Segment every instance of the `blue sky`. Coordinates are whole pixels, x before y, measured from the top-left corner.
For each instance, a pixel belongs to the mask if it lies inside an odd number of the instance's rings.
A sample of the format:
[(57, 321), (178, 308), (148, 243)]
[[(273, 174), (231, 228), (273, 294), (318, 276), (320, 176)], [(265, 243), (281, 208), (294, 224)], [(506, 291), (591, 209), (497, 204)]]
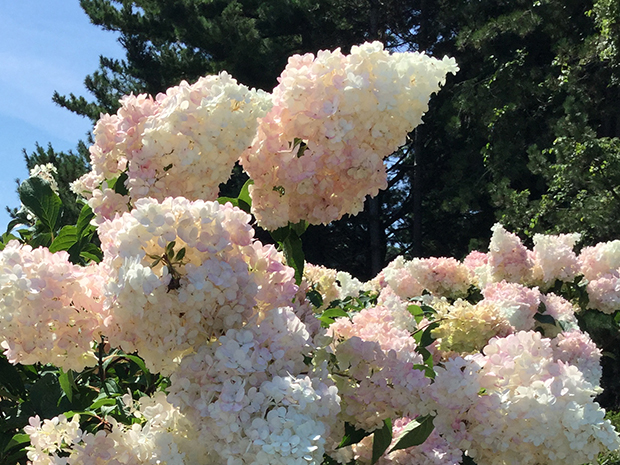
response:
[(97, 69), (100, 55), (117, 58), (124, 56), (116, 34), (92, 25), (76, 0), (1, 0), (0, 6), (0, 233), (4, 232), (9, 219), (4, 206), (18, 207), (19, 203), (15, 190), (15, 178), (26, 179), (28, 175), (23, 158), (22, 149), (32, 153), (37, 142), (45, 148), (50, 142), (56, 151), (67, 151), (75, 148), (78, 140), (84, 139), (91, 128), (90, 121), (56, 105), (51, 99), (55, 90), (62, 94), (72, 93), (89, 97), (83, 83), (85, 77)]

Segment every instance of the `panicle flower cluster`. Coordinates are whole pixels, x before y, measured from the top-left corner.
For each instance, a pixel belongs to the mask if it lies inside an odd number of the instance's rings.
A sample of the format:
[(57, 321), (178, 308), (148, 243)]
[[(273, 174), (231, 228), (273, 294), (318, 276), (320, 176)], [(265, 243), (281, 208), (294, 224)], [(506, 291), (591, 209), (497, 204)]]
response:
[(567, 344), (560, 339), (553, 348), (552, 341), (535, 332), (522, 331), (503, 338), (493, 338), (483, 350), (483, 354), (448, 360), (443, 367), (438, 367), (431, 394), (437, 402), (437, 416), (434, 423), (440, 434), (450, 441), (456, 441), (462, 449), (480, 465), (495, 464), (500, 456), (503, 463), (531, 464), (559, 462), (576, 465), (593, 460), (601, 450), (619, 448), (620, 442), (610, 422), (604, 419), (604, 412), (592, 398), (601, 390), (597, 385), (591, 384), (577, 366), (563, 360), (563, 346)]
[(191, 430), (177, 411), (166, 401), (164, 392), (159, 392), (153, 397), (141, 402), (140, 408), (134, 414), (144, 420), (144, 424), (136, 423), (130, 426), (119, 423), (113, 418), (106, 418), (107, 431), (101, 430), (93, 434), (81, 430), (79, 424), (79, 415), (74, 415), (70, 423), (64, 415), (41, 422), (38, 416), (30, 418), (30, 424), (24, 428), (31, 441), (27, 454), (30, 465), (96, 465), (103, 464), (126, 465), (158, 465), (164, 463), (170, 465), (187, 465), (186, 454), (179, 451), (178, 444), (188, 440), (182, 436), (182, 432)]
[(533, 238), (534, 246), (533, 250), (534, 262), (534, 266), (532, 271), (534, 282), (538, 283), (545, 288), (547, 288), (554, 284), (556, 280), (567, 282), (572, 281), (579, 274), (580, 268), (578, 258), (574, 251), (574, 247), (581, 240), (581, 235), (577, 233), (571, 234), (549, 235), (535, 234)]
[(620, 240), (610, 241), (611, 242), (600, 243), (595, 246), (589, 247), (585, 247), (581, 252), (578, 258), (581, 268), (581, 272), (588, 281), (587, 288), (589, 299), (588, 307), (600, 310), (605, 313), (611, 314), (620, 309)]
[(27, 245), (21, 245), (15, 240), (9, 242), (0, 253), (0, 344), (10, 363), (34, 364), (39, 362), (53, 364), (66, 370), (71, 369), (79, 371), (97, 361), (91, 348), (93, 341), (99, 338), (98, 332), (103, 322), (103, 288), (105, 280), (105, 273), (102, 268), (94, 265), (83, 267), (72, 264), (66, 252), (50, 253), (48, 249), (42, 247), (34, 249)]
[(345, 56), (339, 50), (318, 52), (317, 57), (311, 54), (291, 56), (273, 92), (273, 107), (260, 122), (257, 135), (250, 150), (243, 154), (241, 163), (255, 183), (250, 189), (253, 212), (262, 226), (270, 230), (303, 220), (313, 224), (326, 224), (347, 214), (356, 214), (362, 209), (365, 196), (376, 196), (379, 190), (388, 187), (383, 159), (405, 143), (407, 134), (420, 123), (432, 93), (438, 91), (447, 73), (458, 71), (454, 60), (446, 58), (441, 61), (419, 53), (388, 53), (379, 41), (352, 47), (351, 55)]
[[(223, 72), (216, 76), (206, 76), (191, 85), (185, 81), (153, 99), (145, 95), (123, 97), (121, 107), (116, 115), (101, 117), (95, 128), (95, 143), (90, 149), (92, 170), (72, 185), (74, 192), (85, 197), (100, 221), (113, 218), (116, 213), (125, 213), (138, 198), (150, 197), (162, 200), (167, 197), (183, 196), (191, 200), (215, 200), (219, 191), (219, 184), (228, 180), (234, 163), (250, 144), (256, 132), (257, 118), (263, 116), (271, 106), (269, 95), (262, 91), (251, 90), (240, 84), (227, 73)], [(111, 184), (122, 181), (129, 194), (124, 195), (122, 189)], [(124, 172), (128, 178), (121, 177)]]
[(343, 419), (361, 429), (372, 431), (383, 426), (383, 421), (388, 418), (411, 417), (427, 413), (425, 389), (429, 386), (430, 382), (423, 371), (414, 367), (424, 363), (421, 355), (416, 352), (416, 344), (408, 331), (398, 328), (389, 308), (383, 305), (362, 310), (351, 318), (338, 318), (329, 328), (329, 333), (333, 338), (333, 348), (337, 361), (337, 366), (332, 368), (341, 399)]
[(541, 294), (537, 288), (531, 288), (512, 282), (500, 281), (502, 282), (491, 283), (482, 290), (484, 297), (484, 301), (493, 304), (499, 309), (501, 313), (510, 323), (515, 331), (525, 331), (533, 329), (536, 323), (534, 317), (540, 305)]
[(264, 246), (253, 239), (253, 228), (248, 224), (251, 217), (238, 208), (207, 201), (190, 201), (181, 197), (165, 199), (162, 203), (150, 198), (137, 200), (134, 210), (101, 225), (99, 229), (105, 264), (111, 269), (105, 291), (110, 314), (106, 330), (111, 344), (130, 352), (138, 350), (152, 370), (171, 373), (181, 356), (229, 329), (240, 327), (264, 309), (282, 302), (291, 302), (297, 290), (294, 280), (294, 271), (281, 263), (281, 257), (272, 246)]
[(254, 464), (281, 464), (294, 465), (321, 462), (326, 443), (340, 410), (337, 389), (328, 379), (324, 369), (312, 369), (303, 361), (312, 348), (310, 334), (290, 308), (273, 309), (259, 324), (250, 324), (240, 329), (231, 329), (214, 341), (200, 347), (196, 353), (185, 357), (171, 379), (169, 400), (193, 421), (201, 442), (207, 446), (215, 458), (213, 463)]
[(51, 162), (46, 164), (37, 164), (30, 170), (29, 175), (31, 177), (37, 177), (44, 180), (48, 182), (53, 191), (57, 194), (59, 193), (59, 188), (55, 177), (58, 173), (57, 169)]
[(491, 228), (493, 232), (489, 246), (488, 271), (490, 277), (489, 281), (495, 282), (505, 280), (509, 282), (525, 283), (529, 280), (533, 266), (532, 254), (528, 250), (522, 243), (519, 237), (515, 234), (507, 232), (501, 224), (497, 223)]
[(465, 265), (453, 258), (442, 257), (407, 260), (400, 256), (395, 259), (385, 268), (381, 272), (378, 278), (381, 285), (391, 287), (401, 298), (405, 299), (420, 296), (425, 290), (434, 295), (456, 298), (465, 296), (473, 282), (473, 276)]

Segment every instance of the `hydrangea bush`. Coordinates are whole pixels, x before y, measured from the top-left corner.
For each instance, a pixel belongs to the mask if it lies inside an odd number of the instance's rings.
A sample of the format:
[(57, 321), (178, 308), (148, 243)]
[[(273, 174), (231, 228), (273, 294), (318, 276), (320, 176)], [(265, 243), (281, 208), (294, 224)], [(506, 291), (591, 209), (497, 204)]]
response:
[[(437, 60), (418, 53), (387, 53), (380, 43), (367, 43), (345, 55), (338, 51), (291, 57), (272, 95), (245, 88), (225, 73), (175, 87), (154, 98), (145, 95), (125, 97), (117, 114), (101, 116), (91, 151), (92, 170), (72, 186), (87, 202), (76, 225), (57, 229), (61, 206), (42, 169), (23, 185), (22, 200), (37, 219), (32, 231), (6, 236), (0, 256), (0, 344), (9, 363), (0, 369), (13, 377), (3, 384), (7, 393), (27, 391), (23, 380), (40, 375), (30, 390), (57, 392), (53, 406), (27, 418), (22, 430), (3, 443), (3, 454), (33, 465), (118, 464), (218, 465), (309, 464), (581, 464), (620, 446), (619, 437), (594, 397), (601, 392), (601, 351), (578, 323), (583, 312), (616, 313), (620, 308), (620, 240), (574, 251), (579, 235), (535, 236), (532, 251), (497, 223), (487, 252), (473, 252), (465, 258), (396, 259), (366, 284), (345, 273), (304, 263), (299, 237), (307, 224), (326, 223), (360, 211), (363, 199), (386, 186), (383, 161), (421, 120), (431, 95), (457, 67), (452, 59)], [(238, 159), (253, 180), (234, 198), (218, 198), (218, 189)], [(254, 237), (253, 221), (270, 230), (278, 247), (263, 244)], [(15, 420), (23, 419), (27, 403), (14, 409)]]

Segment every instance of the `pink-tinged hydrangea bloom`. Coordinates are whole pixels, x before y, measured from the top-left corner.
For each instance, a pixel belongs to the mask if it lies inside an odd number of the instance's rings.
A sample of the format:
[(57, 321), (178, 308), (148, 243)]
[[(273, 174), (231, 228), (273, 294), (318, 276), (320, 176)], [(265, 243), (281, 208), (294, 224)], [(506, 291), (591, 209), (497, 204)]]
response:
[(533, 264), (532, 257), (528, 250), (522, 243), (518, 236), (505, 230), (501, 224), (497, 223), (492, 228), (493, 234), (490, 241), (488, 259), (489, 273), (491, 280), (495, 282), (505, 280), (509, 282), (522, 283), (530, 282)]
[(602, 352), (590, 338), (587, 334), (575, 328), (575, 330), (560, 333), (552, 341), (552, 346), (554, 353), (554, 358), (576, 366), (583, 375), (585, 380), (594, 386), (599, 386), (602, 373), (602, 368), (600, 363)]
[(214, 463), (252, 463), (259, 464), (320, 463), (326, 442), (340, 410), (337, 389), (328, 379), (326, 372), (309, 368), (304, 362), (304, 355), (308, 355), (312, 349), (310, 336), (302, 322), (296, 317), (289, 307), (271, 310), (258, 325), (252, 324), (240, 329), (231, 329), (214, 341), (199, 348), (196, 353), (185, 357), (171, 379), (169, 400), (191, 419), (196, 426), (200, 441), (212, 451)]
[(261, 225), (270, 230), (303, 220), (316, 224), (326, 224), (347, 214), (356, 214), (363, 209), (363, 201), (367, 195), (375, 196), (388, 185), (383, 159), (405, 143), (407, 134), (420, 123), (431, 93), (438, 91), (447, 73), (458, 71), (454, 60), (446, 58), (442, 61), (417, 53), (388, 53), (380, 42), (375, 42), (353, 47), (348, 57), (338, 50), (291, 56), (273, 92), (273, 108), (260, 122), (257, 136), (251, 148), (242, 156), (242, 164), (255, 183), (250, 188), (253, 212)]
[[(87, 198), (99, 221), (113, 218), (115, 213), (122, 213), (139, 198), (150, 197), (162, 200), (167, 197), (183, 196), (190, 199), (214, 200), (218, 196), (219, 184), (227, 180), (237, 159), (250, 144), (256, 132), (257, 118), (264, 115), (271, 106), (269, 95), (262, 91), (249, 90), (223, 71), (217, 76), (202, 77), (194, 84), (190, 85), (185, 81), (153, 99), (145, 95), (125, 97), (121, 102), (121, 108), (116, 115), (102, 117), (95, 127), (95, 144), (90, 148), (92, 171), (72, 185), (75, 192)], [(119, 177), (124, 171), (128, 175), (125, 183), (130, 195), (114, 194), (107, 182)]]
[(620, 262), (620, 239), (615, 241), (600, 243), (595, 246), (587, 247), (583, 248), (578, 258), (581, 266), (581, 272), (587, 280), (593, 281), (606, 275), (611, 274), (615, 276), (619, 276)]
[[(559, 462), (572, 465), (577, 465), (594, 460), (600, 451), (620, 448), (620, 441), (610, 422), (604, 419), (604, 412), (593, 399), (600, 389), (588, 381), (578, 367), (562, 360), (562, 340), (553, 347), (551, 341), (534, 332), (519, 332), (504, 338), (493, 338), (481, 353), (466, 360), (454, 358), (438, 369), (431, 393), (437, 402), (437, 416), (434, 422), (439, 434), (456, 443), (480, 465), (489, 465), (499, 463), (517, 463), (527, 465)], [(567, 356), (574, 363), (574, 353)]]
[[(405, 449), (401, 449), (390, 453), (386, 453), (377, 461), (377, 465), (456, 465), (460, 464), (462, 459), (462, 450), (451, 444), (442, 437), (434, 430), (423, 444)], [(372, 463), (373, 437), (368, 435), (360, 442), (352, 446), (353, 453), (357, 464), (366, 465)], [(387, 450), (390, 451), (396, 444), (400, 436), (405, 428), (412, 420), (408, 418), (399, 418), (392, 422), (393, 439)]]
[(598, 310), (604, 313), (611, 314), (620, 309), (620, 277), (618, 272), (603, 275), (588, 282), (586, 289), (589, 297), (588, 308)]
[(0, 344), (10, 362), (23, 364), (50, 363), (65, 369), (81, 370), (86, 366), (93, 365), (97, 362), (92, 349), (93, 342), (100, 339), (99, 331), (103, 323), (103, 286), (106, 278), (104, 268), (94, 265), (83, 267), (72, 264), (66, 252), (50, 253), (48, 249), (20, 245), (17, 241), (10, 241), (0, 255)]
[(342, 418), (359, 428), (369, 431), (382, 427), (384, 419), (406, 416), (415, 416), (428, 413), (424, 392), (430, 381), (421, 370), (415, 369), (414, 365), (423, 364), (423, 359), (415, 350), (416, 344), (408, 331), (396, 327), (390, 309), (380, 306), (362, 310), (351, 319), (339, 318), (329, 327), (329, 333), (334, 338), (333, 345), (339, 369), (334, 375), (342, 401)]
[[(255, 315), (280, 302), (290, 303), (297, 292), (293, 271), (281, 263), (282, 257), (271, 245), (263, 246), (254, 240), (249, 215), (230, 204), (221, 205), (216, 202), (190, 201), (183, 198), (169, 198), (160, 203), (153, 199), (138, 199), (135, 209), (101, 225), (99, 230), (105, 262), (110, 270), (106, 300), (111, 315), (105, 332), (112, 344), (130, 352), (137, 350), (152, 370), (170, 373), (178, 362), (177, 358), (230, 328), (240, 327)], [(185, 248), (184, 256), (172, 264), (161, 258), (173, 240), (175, 255)]]
[[(82, 431), (79, 426), (80, 415), (75, 414), (69, 423), (64, 414), (42, 422), (38, 416), (30, 418), (30, 425), (23, 429), (30, 437), (31, 444), (28, 448), (27, 456), (31, 465), (81, 465), (94, 464), (135, 465), (155, 465), (164, 463), (170, 465), (186, 465), (193, 462), (186, 461), (191, 455), (180, 451), (180, 446), (189, 446), (189, 439), (183, 434), (194, 431), (190, 424), (166, 400), (164, 392), (159, 392), (152, 398), (142, 398), (138, 409), (134, 409), (134, 415), (144, 420), (143, 424), (135, 423), (130, 426), (119, 423), (113, 418), (106, 418), (107, 430), (101, 430), (93, 434)], [(199, 451), (201, 460), (208, 451), (194, 440), (188, 450)]]
[(472, 283), (472, 276), (466, 267), (455, 259), (443, 257), (406, 260), (400, 255), (380, 272), (382, 282), (391, 287), (401, 298), (405, 299), (420, 296), (425, 290), (437, 296), (444, 296), (453, 298), (466, 295)]
[(472, 251), (467, 255), (463, 261), (463, 265), (468, 269), (472, 278), (472, 283), (480, 288), (485, 287), (490, 278), (489, 275), (489, 268), (488, 264), (489, 254), (477, 251)]
[(502, 281), (487, 285), (482, 291), (484, 297), (484, 301), (496, 306), (504, 317), (508, 320), (513, 327), (515, 331), (525, 331), (533, 329), (536, 323), (534, 317), (537, 311), (541, 301), (541, 294), (537, 288), (529, 288), (519, 284)]
[(534, 264), (533, 275), (534, 282), (543, 284), (546, 287), (553, 285), (556, 280), (567, 281), (571, 281), (576, 277), (579, 272), (579, 263), (576, 255), (573, 249), (575, 245), (581, 238), (581, 234), (575, 233), (573, 234), (547, 235), (535, 234), (533, 240), (534, 244), (533, 253)]

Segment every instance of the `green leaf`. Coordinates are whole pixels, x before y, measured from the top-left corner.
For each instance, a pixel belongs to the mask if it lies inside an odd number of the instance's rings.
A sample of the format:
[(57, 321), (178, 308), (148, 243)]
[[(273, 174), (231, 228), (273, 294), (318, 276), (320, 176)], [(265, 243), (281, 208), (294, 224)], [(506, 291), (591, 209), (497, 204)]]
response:
[(238, 207), (239, 207), (239, 203), (238, 199), (229, 197), (218, 197), (217, 200), (219, 204), (224, 205), (227, 203), (231, 203), (233, 206)]
[(80, 252), (80, 256), (88, 260), (98, 263), (103, 259), (103, 253), (99, 247), (91, 243), (87, 243), (84, 247), (82, 251)]
[(96, 228), (89, 223), (94, 218), (94, 214), (90, 206), (86, 204), (82, 208), (76, 224), (77, 234), (79, 238), (83, 237), (87, 231), (91, 229), (95, 229)]
[(345, 311), (339, 308), (330, 308), (323, 312), (322, 316), (334, 319), (340, 317), (349, 317), (349, 314)]
[(540, 323), (545, 324), (555, 325), (556, 324), (556, 320), (550, 315), (543, 314), (539, 313), (534, 314), (534, 319)]
[(424, 330), (415, 334), (414, 338), (420, 347), (425, 347), (433, 343), (435, 339), (431, 334), (433, 330), (439, 326), (439, 322), (434, 321), (430, 323)]
[(291, 231), (287, 238), (282, 242), (280, 244), (283, 250), (287, 265), (291, 267), (295, 270), (295, 279), (297, 285), (301, 284), (303, 273), (305, 258), (302, 246), (302, 242), (298, 235), (293, 231)]
[(28, 208), (42, 224), (47, 232), (53, 233), (56, 229), (59, 222), (62, 203), (58, 195), (54, 193), (48, 182), (47, 182), (35, 176), (24, 181), (17, 189), (20, 199), (24, 206)]
[(412, 304), (407, 307), (407, 309), (411, 315), (413, 315), (416, 322), (416, 323), (420, 323), (424, 316), (424, 313), (422, 309), (419, 305)]
[(175, 259), (175, 261), (181, 261), (184, 257), (186, 253), (186, 248), (184, 247), (177, 252)]
[(108, 186), (113, 189), (115, 193), (125, 196), (129, 194), (128, 190), (125, 183), (128, 179), (128, 175), (127, 172), (124, 172), (115, 179), (108, 181)]
[(74, 383), (73, 376), (73, 372), (70, 370), (66, 372), (61, 370), (60, 375), (58, 379), (61, 387), (63, 391), (66, 395), (70, 402), (73, 402), (73, 387)]
[(62, 228), (58, 234), (54, 239), (49, 247), (50, 252), (66, 251), (70, 249), (78, 240), (77, 227), (71, 225), (67, 225)]
[(53, 237), (51, 232), (40, 232), (42, 233), (37, 233), (30, 237), (27, 241), (30, 246), (34, 248), (41, 247), (49, 247), (52, 241), (52, 237)]
[(382, 428), (374, 431), (371, 465), (376, 463), (386, 451), (390, 445), (392, 440), (392, 425), (390, 419), (386, 419)]
[(322, 296), (319, 292), (315, 290), (310, 290), (306, 295), (309, 301), (317, 308), (321, 307), (323, 304), (323, 300)]
[[(238, 197), (239, 201), (245, 203), (246, 206), (247, 204), (248, 210), (247, 210), (249, 213), (249, 208), (251, 207), (252, 203), (251, 197), (249, 191), (249, 185), (253, 185), (254, 181), (250, 179), (246, 181), (242, 187)], [(245, 209), (240, 206), (244, 211)]]
[(18, 433), (13, 436), (4, 449), (5, 454), (7, 452), (11, 449), (15, 447), (30, 443), (30, 438), (28, 434), (22, 433)]
[(391, 452), (398, 450), (420, 445), (425, 442), (432, 432), (434, 428), (433, 421), (434, 416), (427, 415), (426, 416), (419, 418), (413, 420), (405, 426), (395, 445), (390, 451)]
[(140, 357), (133, 355), (124, 355), (123, 357), (133, 362), (138, 365), (138, 366), (143, 373), (150, 373), (146, 366), (144, 362)]
[(340, 448), (359, 443), (363, 439), (373, 433), (371, 433), (364, 430), (355, 428), (355, 426), (345, 421), (345, 431), (344, 436), (337, 448)]

